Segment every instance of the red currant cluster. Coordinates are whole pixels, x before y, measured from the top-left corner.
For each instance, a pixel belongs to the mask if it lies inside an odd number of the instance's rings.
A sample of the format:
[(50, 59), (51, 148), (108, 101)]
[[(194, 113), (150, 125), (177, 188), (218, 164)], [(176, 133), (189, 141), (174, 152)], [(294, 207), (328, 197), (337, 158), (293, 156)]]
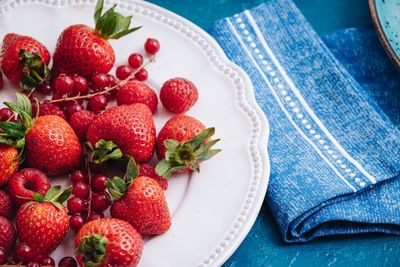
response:
[[(147, 70), (143, 68), (139, 69), (143, 64), (143, 56), (138, 53), (134, 53), (129, 56), (128, 61), (129, 65), (123, 65), (119, 66), (116, 70), (116, 77), (120, 80), (124, 80), (128, 78), (135, 70), (140, 69), (136, 73), (134, 78), (140, 81), (144, 81), (148, 79), (148, 74)], [(159, 51), (160, 47), (159, 41), (155, 39), (149, 38), (145, 43), (144, 47), (146, 52), (151, 55), (155, 55)]]
[[(70, 228), (77, 232), (86, 222), (98, 219), (104, 217), (103, 212), (110, 206), (111, 202), (109, 194), (106, 191), (106, 182), (108, 177), (103, 174), (98, 174), (90, 181), (85, 173), (81, 170), (76, 170), (71, 173), (70, 178), (73, 184), (72, 189), (73, 196), (68, 200), (67, 205), (68, 210), (72, 215), (70, 218)], [(91, 188), (87, 183), (91, 183)]]
[[(18, 244), (14, 250), (14, 257), (11, 259), (7, 259), (5, 251), (0, 246), (0, 266), (7, 263), (16, 263), (25, 265), (28, 267), (55, 266), (56, 266), (55, 261), (52, 257), (46, 257), (42, 259), (39, 263), (31, 261), (34, 256), (31, 247), (25, 244)], [(59, 261), (58, 266), (61, 267), (78, 267), (76, 260), (72, 257), (64, 257)]]

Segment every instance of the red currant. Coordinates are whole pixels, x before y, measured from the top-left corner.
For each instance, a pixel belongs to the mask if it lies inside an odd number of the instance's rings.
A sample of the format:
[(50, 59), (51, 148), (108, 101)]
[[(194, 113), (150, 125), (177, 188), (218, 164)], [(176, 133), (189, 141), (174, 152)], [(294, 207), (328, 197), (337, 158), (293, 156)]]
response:
[(94, 192), (99, 193), (104, 192), (106, 189), (106, 184), (105, 184), (108, 178), (108, 177), (103, 174), (97, 174), (92, 181), (92, 190), (93, 188)]
[(84, 110), (84, 108), (80, 103), (76, 102), (71, 102), (73, 103), (68, 104), (66, 108), (66, 114), (67, 118), (69, 118), (75, 113), (79, 111)]
[(107, 75), (108, 77), (108, 87), (112, 87), (116, 85), (116, 79), (114, 75), (109, 74)]
[[(70, 102), (68, 101), (59, 101), (61, 102), (57, 102), (53, 103), (55, 104), (62, 109), (66, 107), (65, 106)], [(56, 91), (53, 95), (52, 100), (56, 100), (65, 98), (62, 96), (64, 95), (62, 95), (57, 92)]]
[(7, 258), (5, 250), (2, 249), (4, 248), (0, 248), (0, 265), (2, 265), (6, 263), (7, 262)]
[(108, 194), (109, 193), (103, 192), (105, 193), (98, 194), (93, 197), (92, 202), (92, 206), (95, 211), (102, 212), (107, 209), (110, 205), (110, 198)]
[(116, 70), (116, 77), (120, 80), (124, 80), (130, 76), (132, 74), (133, 70), (129, 65), (120, 65)]
[(55, 266), (55, 262), (53, 258), (49, 257), (46, 257), (42, 259), (40, 263), (41, 266)]
[(73, 214), (75, 214), (82, 213), (85, 209), (85, 200), (82, 199), (82, 198), (74, 196), (75, 197), (70, 198), (67, 202), (68, 211)]
[(86, 182), (87, 180), (87, 178), (85, 174), (82, 170), (75, 170), (71, 173), (70, 178), (72, 183), (82, 182)]
[(73, 90), (75, 94), (81, 93), (85, 92), (88, 86), (88, 82), (87, 81), (84, 77), (80, 76), (75, 76), (74, 78), (73, 76), (74, 84), (74, 88)]
[(158, 52), (160, 48), (160, 44), (158, 40), (150, 38), (145, 42), (145, 43), (144, 47), (146, 52), (149, 54), (154, 55)]
[(143, 58), (141, 54), (137, 53), (134, 53), (130, 55), (128, 59), (128, 62), (131, 67), (137, 69), (135, 68), (139, 68), (143, 63)]
[(70, 225), (70, 227), (73, 231), (78, 232), (83, 225), (85, 224), (85, 220), (83, 216), (78, 214), (75, 214), (71, 216), (69, 221)]
[(8, 121), (9, 120), (14, 121), (15, 117), (15, 115), (13, 111), (9, 108), (1, 108), (0, 111), (0, 122)]
[(15, 247), (14, 252), (14, 259), (16, 263), (28, 264), (27, 263), (34, 257), (33, 253), (34, 254), (30, 246), (29, 246), (25, 244), (19, 244)]
[(89, 216), (87, 220), (87, 222), (88, 222), (99, 219), (104, 218), (104, 217), (103, 213), (99, 212), (92, 212)]
[(38, 263), (34, 262), (29, 262), (28, 265), (25, 266), (30, 267), (40, 267), (40, 265)]
[(39, 88), (40, 92), (44, 94), (50, 94), (52, 91), (52, 87), (50, 83), (48, 82), (46, 82), (42, 84)]
[(109, 82), (108, 75), (104, 73), (96, 73), (91, 79), (91, 88), (92, 88), (96, 91), (100, 91), (105, 89), (108, 85)]
[(72, 191), (73, 195), (74, 195), (81, 198), (86, 198), (88, 196), (89, 192), (89, 188), (87, 184), (82, 182), (77, 182), (73, 184), (73, 187)]
[(135, 78), (140, 81), (144, 81), (147, 80), (148, 76), (148, 74), (147, 70), (146, 70), (144, 68), (140, 69), (135, 75)]
[(54, 87), (57, 93), (61, 95), (67, 94), (71, 92), (74, 88), (74, 81), (72, 77), (68, 75), (61, 75), (57, 77), (54, 82)]
[(72, 257), (66, 257), (62, 258), (59, 262), (58, 267), (76, 267), (78, 266), (76, 260)]
[(94, 96), (90, 99), (88, 104), (90, 109), (91, 110), (96, 113), (99, 113), (107, 107), (108, 102), (107, 98), (103, 95), (98, 95)]

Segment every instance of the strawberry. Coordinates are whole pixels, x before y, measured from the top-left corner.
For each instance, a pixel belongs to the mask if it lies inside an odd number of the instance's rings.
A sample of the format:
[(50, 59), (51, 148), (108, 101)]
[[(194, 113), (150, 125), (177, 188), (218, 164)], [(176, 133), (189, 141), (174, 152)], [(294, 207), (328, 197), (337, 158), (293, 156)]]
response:
[(11, 199), (9, 195), (3, 191), (0, 191), (0, 216), (2, 216), (6, 218), (10, 218), (13, 210), (13, 207)]
[(21, 119), (14, 122), (6, 122), (0, 123), (0, 128), (6, 133), (0, 141), (0, 143), (11, 145), (20, 148), (25, 147), (25, 155), (28, 163), (31, 167), (36, 168), (49, 175), (60, 175), (71, 171), (80, 167), (83, 160), (83, 152), (77, 136), (69, 124), (63, 119), (56, 115), (48, 115), (42, 116), (32, 119), (32, 108), (29, 99), (21, 93), (17, 93), (17, 97), (18, 105), (6, 102), (5, 104), (20, 115)]
[(151, 111), (146, 105), (139, 103), (128, 105), (124, 105), (116, 107), (112, 107), (106, 110), (95, 118), (88, 130), (87, 135), (87, 139), (93, 146), (100, 140), (113, 141), (121, 150), (123, 154), (127, 154), (131, 156), (138, 162), (148, 162), (152, 156), (155, 144), (156, 132), (154, 123)]
[(165, 108), (169, 111), (175, 113), (183, 113), (190, 109), (196, 102), (198, 98), (198, 91), (194, 84), (188, 80), (183, 78), (174, 78), (165, 82), (162, 87), (160, 91), (160, 99)]
[(19, 154), (17, 149), (14, 147), (6, 145), (0, 145), (0, 188), (6, 184), (7, 184), (10, 179), (18, 170), (20, 161), (18, 157)]
[(103, 0), (98, 0), (95, 10), (94, 18), (95, 20), (95, 30), (83, 24), (73, 25), (68, 27), (62, 32), (58, 39), (54, 55), (54, 62), (53, 73), (65, 73), (71, 75), (77, 74), (82, 76), (89, 77), (96, 73), (108, 73), (111, 69), (115, 61), (115, 57), (113, 49), (107, 40), (110, 39), (118, 39), (130, 33), (139, 29), (140, 27), (129, 29), (131, 17), (124, 17), (115, 11), (116, 4), (102, 15), (101, 15), (103, 8)]
[(124, 180), (118, 177), (114, 177), (112, 181), (108, 180), (106, 183), (108, 189), (110, 193), (116, 201), (111, 206), (111, 217), (118, 218), (127, 221), (137, 229), (139, 233), (152, 235), (166, 232), (170, 227), (171, 223), (171, 219), (167, 203), (165, 199), (164, 193), (162, 188), (157, 181), (149, 177), (143, 176), (137, 177), (138, 173), (138, 167), (133, 158), (130, 158)]
[(99, 267), (118, 266), (136, 266), (140, 259), (143, 248), (143, 240), (141, 236), (132, 225), (122, 220), (111, 218), (105, 218), (88, 222), (80, 229), (76, 237), (75, 244), (75, 252), (77, 260), (82, 267), (88, 267), (95, 266)]
[(167, 190), (168, 186), (168, 180), (158, 175), (157, 174), (155, 170), (155, 166), (150, 164), (146, 164), (140, 164), (139, 169), (139, 176), (146, 176), (152, 178), (158, 182), (163, 189), (163, 190)]
[(156, 173), (161, 176), (167, 178), (174, 172), (183, 172), (191, 170), (195, 170), (199, 172), (199, 163), (209, 159), (221, 151), (220, 149), (208, 150), (221, 139), (211, 140), (209, 139), (215, 132), (214, 128), (206, 128), (201, 122), (194, 118), (183, 114), (179, 114), (168, 120), (159, 133), (157, 140), (157, 153), (158, 157), (161, 161), (156, 165)]
[(21, 65), (21, 50), (29, 53), (26, 55), (32, 58), (32, 54), (40, 57), (34, 58), (41, 60), (37, 63), (42, 63), (47, 66), (50, 60), (50, 55), (48, 50), (44, 45), (33, 38), (28, 36), (24, 36), (13, 33), (9, 33), (4, 37), (3, 42), (2, 48), (0, 56), (1, 64), (1, 68), (6, 77), (7, 77), (12, 81), (16, 83), (20, 82), (24, 76), (23, 65)]
[(130, 80), (118, 90), (117, 95), (117, 104), (119, 105), (137, 103), (142, 103), (147, 105), (154, 115), (157, 108), (158, 103), (158, 99), (157, 95), (154, 90), (144, 83), (140, 81), (136, 80)]
[(48, 191), (51, 186), (49, 181), (45, 174), (37, 169), (25, 168), (13, 176), (10, 180), (8, 187), (10, 196), (13, 202), (16, 206), (20, 206), (24, 203), (33, 200), (33, 195), (36, 193), (43, 195)]
[(6, 251), (10, 249), (14, 243), (16, 236), (16, 234), (11, 222), (5, 218), (1, 216), (0, 217), (0, 248), (2, 248)]
[(68, 198), (72, 191), (71, 187), (64, 191), (61, 191), (61, 186), (54, 186), (48, 190), (45, 196), (37, 193), (34, 194), (35, 201), (28, 202), (21, 206), (17, 213), (16, 220), (16, 227), (20, 243), (23, 243), (31, 247), (34, 255), (33, 261), (38, 262), (43, 258), (48, 256), (63, 240), (69, 228), (69, 218), (66, 209), (62, 204)]

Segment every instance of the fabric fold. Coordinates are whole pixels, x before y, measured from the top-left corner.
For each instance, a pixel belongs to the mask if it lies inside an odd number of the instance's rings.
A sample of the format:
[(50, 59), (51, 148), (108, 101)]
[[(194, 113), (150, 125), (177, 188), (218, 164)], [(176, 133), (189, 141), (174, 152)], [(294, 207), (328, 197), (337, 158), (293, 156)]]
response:
[[(383, 89), (368, 79), (389, 83), (393, 78), (382, 81), (382, 78), (365, 74), (365, 68), (371, 64), (357, 65), (354, 61), (367, 62), (360, 57), (368, 57), (368, 50), (362, 50), (364, 54), (353, 54), (358, 49), (342, 49), (337, 45), (347, 36), (356, 46), (356, 31), (333, 35), (321, 39), (290, 0), (273, 0), (252, 9), (215, 23), (209, 32), (219, 43), (229, 58), (244, 69), (252, 80), (257, 101), (269, 120), (271, 129), (268, 149), (271, 160), (271, 177), (266, 199), (282, 233), (284, 240), (288, 242), (304, 242), (320, 236), (376, 232), (400, 234), (400, 189), (397, 177), (400, 173), (400, 133), (396, 126), (399, 122), (399, 109), (391, 102), (389, 93), (395, 91), (396, 82)], [(384, 65), (393, 74), (398, 74), (383, 55), (383, 59), (373, 63)], [(348, 59), (350, 72), (341, 64), (340, 59)], [(371, 41), (370, 46), (378, 45)], [(379, 95), (373, 90), (380, 90)]]

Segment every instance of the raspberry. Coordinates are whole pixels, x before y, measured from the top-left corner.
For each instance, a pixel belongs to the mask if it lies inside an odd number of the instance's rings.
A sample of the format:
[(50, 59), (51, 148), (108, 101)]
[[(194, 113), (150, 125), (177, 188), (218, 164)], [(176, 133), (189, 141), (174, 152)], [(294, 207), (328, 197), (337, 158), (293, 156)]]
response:
[(147, 105), (154, 115), (157, 108), (158, 102), (157, 93), (144, 83), (136, 80), (131, 80), (119, 89), (117, 95), (117, 104), (119, 105), (137, 103), (142, 103)]
[(160, 91), (160, 99), (162, 103), (167, 110), (171, 112), (180, 114), (186, 112), (191, 107), (195, 104), (198, 98), (198, 91), (194, 84), (188, 80), (183, 78), (174, 78), (165, 82), (162, 87)]
[(163, 190), (167, 190), (168, 186), (168, 180), (158, 175), (157, 174), (155, 170), (155, 166), (154, 166), (150, 164), (140, 164), (139, 169), (139, 176), (147, 176), (157, 181), (163, 189)]
[(96, 116), (95, 112), (85, 110), (81, 110), (73, 114), (70, 119), (69, 123), (79, 138), (79, 139), (83, 141), (86, 140), (86, 134), (89, 127)]
[(1, 216), (0, 217), (0, 248), (4, 248), (7, 252), (10, 249), (14, 242), (16, 237), (16, 234), (11, 222), (5, 218)]
[(63, 111), (56, 105), (52, 103), (48, 102), (43, 102), (45, 103), (40, 104), (39, 109), (39, 116), (50, 115), (57, 115), (64, 119), (65, 121), (66, 117)]
[(0, 191), (0, 216), (2, 216), (6, 218), (10, 218), (11, 216), (12, 210), (13, 208), (11, 199), (9, 195), (3, 191)]

